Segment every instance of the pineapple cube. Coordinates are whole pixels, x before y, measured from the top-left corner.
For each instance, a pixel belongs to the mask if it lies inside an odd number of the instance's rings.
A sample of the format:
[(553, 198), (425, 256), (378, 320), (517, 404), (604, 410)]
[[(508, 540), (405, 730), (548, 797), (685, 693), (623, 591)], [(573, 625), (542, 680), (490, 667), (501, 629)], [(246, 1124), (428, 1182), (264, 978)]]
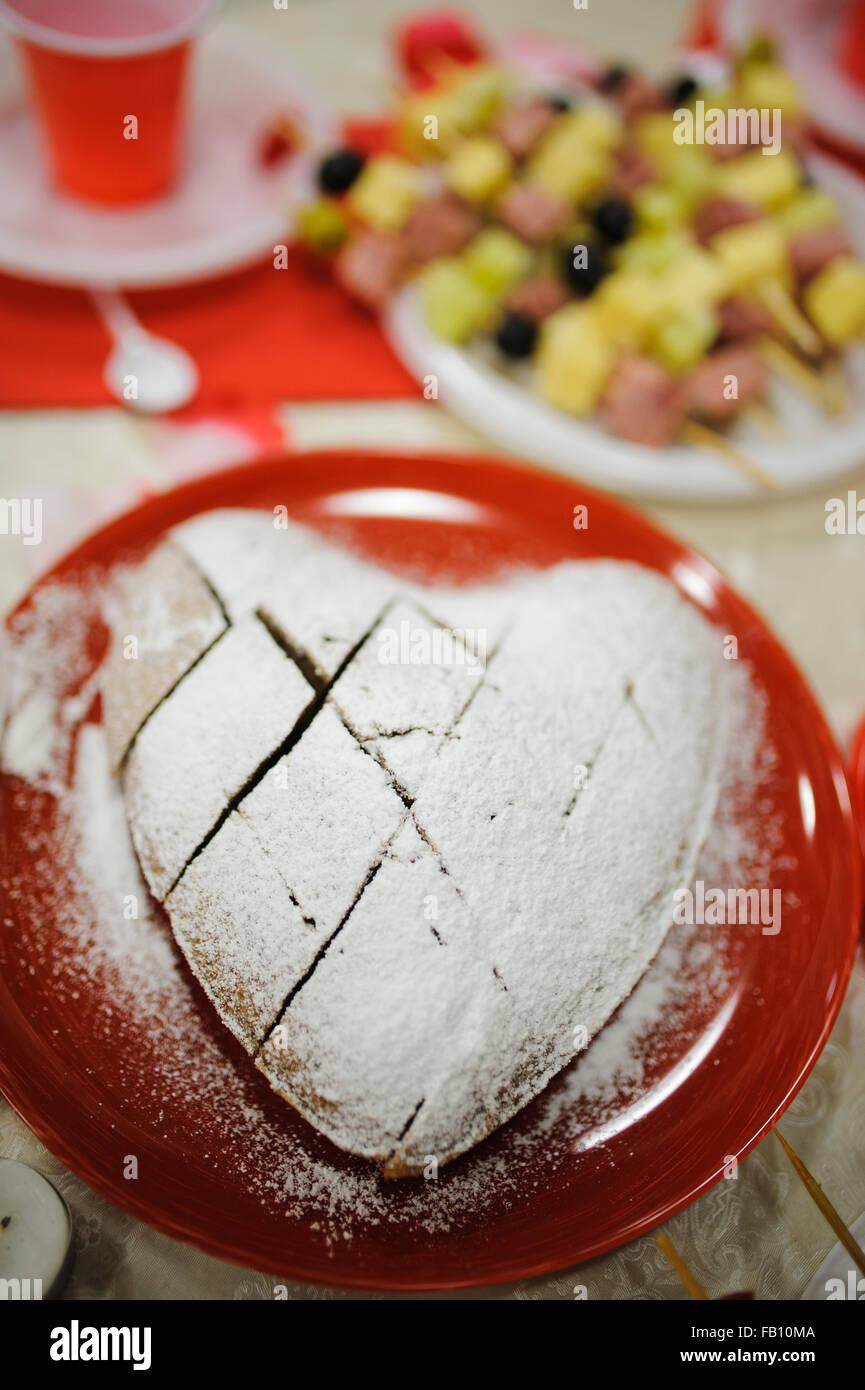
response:
[(451, 112), (459, 130), (467, 134), (476, 131), (493, 120), (502, 106), (511, 85), (511, 77), (505, 69), (489, 65), (475, 65), (467, 68), (453, 79), (448, 88)]
[(797, 116), (805, 113), (805, 104), (799, 83), (788, 70), (772, 62), (750, 62), (745, 65), (739, 75), (738, 97), (740, 105), (762, 109), (779, 108), (784, 115)]
[(423, 92), (410, 96), (402, 105), (398, 120), (398, 136), (401, 147), (408, 156), (417, 159), (442, 159), (454, 146), (460, 138), (460, 132), (455, 119), (451, 94), (446, 90), (441, 88)]
[(464, 343), (472, 334), (491, 322), (495, 312), (495, 298), (477, 283), (459, 259), (448, 257), (432, 262), (419, 279), (421, 303), (426, 323), (436, 336), (448, 342)]
[(602, 151), (611, 152), (618, 146), (622, 138), (623, 124), (621, 119), (612, 108), (599, 104), (585, 104), (563, 114), (553, 127), (562, 137), (570, 140), (576, 145), (590, 145)]
[(742, 199), (765, 208), (775, 208), (794, 197), (801, 185), (801, 171), (798, 161), (792, 153), (783, 149), (773, 156), (764, 155), (761, 149), (755, 149), (719, 166), (715, 178), (715, 186), (718, 193), (723, 196)]
[(463, 262), (470, 275), (482, 288), (498, 294), (510, 288), (527, 275), (532, 263), (532, 252), (526, 244), (504, 228), (490, 226), (479, 233), (464, 252)]
[(400, 230), (423, 195), (423, 182), (419, 170), (407, 161), (391, 155), (380, 155), (368, 161), (349, 192), (347, 201), (352, 213), (374, 230), (392, 233)]
[(643, 345), (662, 311), (662, 301), (658, 287), (658, 277), (641, 270), (619, 269), (606, 276), (597, 289), (593, 302), (596, 323), (606, 338), (620, 348), (637, 349)]
[(507, 92), (510, 80), (505, 70), (488, 66), (475, 66), (443, 84), (409, 96), (403, 104), (398, 124), (402, 147), (411, 157), (429, 159), (447, 155), (462, 136), (472, 134), (492, 120), (501, 106)]
[(671, 310), (684, 312), (693, 306), (708, 306), (719, 302), (728, 292), (730, 281), (723, 260), (698, 246), (690, 246), (680, 255), (660, 279), (659, 291), (665, 305)]
[(603, 183), (609, 166), (609, 157), (606, 151), (575, 138), (569, 129), (560, 128), (558, 122), (547, 134), (529, 160), (527, 167), (528, 180), (566, 203), (579, 202)]
[(652, 350), (657, 359), (670, 370), (676, 372), (685, 372), (701, 361), (717, 337), (720, 326), (718, 315), (710, 305), (697, 303), (687, 308), (682, 308), (665, 315), (655, 327), (652, 337)]
[(780, 209), (775, 215), (775, 221), (785, 234), (791, 238), (837, 225), (841, 220), (839, 208), (834, 198), (824, 190), (814, 187), (803, 189), (796, 197)]
[(565, 202), (578, 202), (602, 184), (610, 167), (611, 153), (620, 139), (621, 122), (615, 114), (601, 107), (585, 106), (561, 115), (543, 137), (527, 164), (528, 180)]
[(779, 279), (786, 285), (790, 279), (790, 268), (786, 240), (779, 228), (767, 219), (751, 223), (732, 227), (715, 236), (711, 242), (711, 252), (717, 257), (726, 273), (730, 290), (734, 291), (749, 287), (767, 278)]
[(668, 186), (677, 196), (687, 210), (692, 211), (711, 191), (717, 175), (717, 164), (704, 147), (674, 144), (661, 158), (661, 167)]
[(833, 259), (806, 287), (803, 297), (805, 307), (812, 321), (825, 339), (833, 345), (841, 345), (865, 334), (865, 265), (851, 256)]
[(614, 345), (605, 337), (590, 306), (570, 304), (552, 314), (543, 325), (537, 357), (535, 380), (537, 392), (546, 402), (574, 415), (585, 416), (594, 410), (614, 365), (615, 357)]
[(669, 111), (647, 113), (636, 118), (633, 124), (634, 139), (639, 149), (655, 162), (663, 165), (672, 151), (681, 148), (675, 144), (673, 113)]
[(507, 183), (512, 171), (512, 159), (502, 143), (489, 136), (478, 135), (461, 141), (449, 156), (446, 165), (446, 178), (451, 189), (468, 201), (482, 203), (490, 201)]

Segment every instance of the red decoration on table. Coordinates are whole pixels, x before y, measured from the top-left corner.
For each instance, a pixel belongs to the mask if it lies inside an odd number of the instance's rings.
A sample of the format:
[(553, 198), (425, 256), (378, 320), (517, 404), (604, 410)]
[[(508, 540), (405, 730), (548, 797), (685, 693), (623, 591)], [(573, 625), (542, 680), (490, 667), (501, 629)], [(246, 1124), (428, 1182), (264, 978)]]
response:
[(697, 0), (687, 20), (684, 37), (684, 46), (689, 49), (700, 50), (712, 50), (718, 46), (719, 41), (716, 0)]
[(400, 148), (395, 119), (392, 115), (385, 115), (378, 119), (366, 118), (362, 121), (349, 121), (344, 124), (343, 131), (344, 142), (347, 147), (357, 150), (367, 156), (388, 152), (393, 153), (400, 152)]
[(865, 0), (855, 0), (855, 3), (849, 4), (841, 20), (840, 42), (837, 57), (839, 64), (848, 77), (861, 86), (865, 86)]
[(286, 115), (275, 118), (271, 125), (265, 130), (260, 147), (259, 156), (262, 165), (269, 168), (279, 164), (298, 148), (300, 141), (292, 119)]
[(397, 52), (404, 76), (411, 86), (422, 88), (433, 84), (443, 65), (448, 63), (469, 64), (483, 60), (486, 55), (485, 45), (460, 13), (448, 11), (429, 11), (400, 26), (395, 36)]

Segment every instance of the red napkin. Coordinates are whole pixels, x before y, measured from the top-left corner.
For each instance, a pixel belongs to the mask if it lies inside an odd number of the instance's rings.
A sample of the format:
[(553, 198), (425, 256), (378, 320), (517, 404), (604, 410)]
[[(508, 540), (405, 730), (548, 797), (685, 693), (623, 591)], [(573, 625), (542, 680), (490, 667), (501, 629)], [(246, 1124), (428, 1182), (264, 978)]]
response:
[[(274, 269), (272, 259), (226, 277), (168, 289), (130, 294), (129, 300), (146, 328), (180, 343), (192, 353), (201, 374), (201, 390), (195, 402), (196, 411), (268, 405), (281, 401), (389, 399), (415, 396), (419, 390), (389, 348), (374, 318), (350, 301), (317, 263), (299, 249), (292, 249), (285, 269)], [(88, 296), (80, 291), (41, 285), (0, 275), (0, 407), (88, 406), (103, 404), (110, 399), (101, 378), (110, 343)], [(370, 151), (387, 147), (391, 133), (386, 122), (361, 121), (345, 126), (345, 139)]]
[[(388, 398), (414, 396), (418, 389), (393, 355), (373, 318), (356, 306), (300, 251), (292, 251), (287, 269), (274, 270), (272, 260), (223, 279), (128, 296), (146, 328), (180, 343), (192, 353), (202, 375), (198, 407), (223, 407), (290, 400)], [(0, 276), (0, 406), (84, 406), (104, 403), (108, 398), (101, 371), (110, 345), (87, 295), (77, 291), (37, 285)]]

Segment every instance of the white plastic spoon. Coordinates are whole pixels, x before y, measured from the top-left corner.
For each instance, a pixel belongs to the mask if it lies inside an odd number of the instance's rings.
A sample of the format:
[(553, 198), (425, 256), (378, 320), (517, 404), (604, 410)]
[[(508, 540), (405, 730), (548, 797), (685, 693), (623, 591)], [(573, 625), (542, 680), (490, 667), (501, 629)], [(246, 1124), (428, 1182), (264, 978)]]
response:
[(106, 361), (103, 375), (107, 388), (116, 399), (133, 410), (151, 415), (174, 410), (187, 403), (198, 392), (199, 370), (190, 355), (177, 344), (148, 332), (141, 324), (124, 298), (117, 291), (93, 288), (90, 292), (94, 305), (113, 341), (113, 347)]

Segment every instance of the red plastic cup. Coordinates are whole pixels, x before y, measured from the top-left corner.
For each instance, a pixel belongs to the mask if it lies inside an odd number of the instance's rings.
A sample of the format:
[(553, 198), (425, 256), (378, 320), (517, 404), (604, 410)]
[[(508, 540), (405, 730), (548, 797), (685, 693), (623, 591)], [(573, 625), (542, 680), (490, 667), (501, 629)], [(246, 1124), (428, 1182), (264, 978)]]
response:
[(194, 37), (213, 8), (213, 0), (0, 0), (0, 17), (15, 36), (28, 75), (54, 181), (64, 191), (95, 202), (117, 205), (150, 200), (170, 190), (180, 171), (186, 79)]

